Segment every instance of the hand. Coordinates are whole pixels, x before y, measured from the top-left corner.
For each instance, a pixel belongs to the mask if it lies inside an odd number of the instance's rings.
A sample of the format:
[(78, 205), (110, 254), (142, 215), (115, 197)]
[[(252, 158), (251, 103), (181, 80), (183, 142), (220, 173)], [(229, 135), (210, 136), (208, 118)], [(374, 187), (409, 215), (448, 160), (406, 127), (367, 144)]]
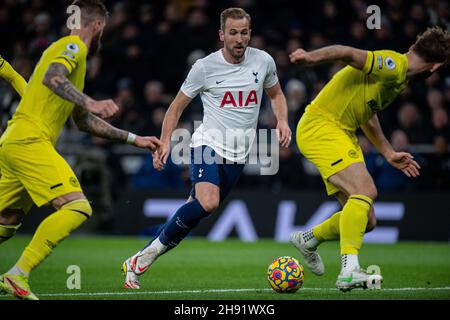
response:
[(311, 57), (310, 53), (300, 48), (290, 54), (289, 56), (291, 63), (302, 64), (310, 65), (315, 63)]
[(394, 167), (402, 171), (406, 176), (411, 177), (416, 177), (420, 175), (419, 171), (421, 168), (417, 162), (412, 158), (414, 158), (410, 153), (404, 152), (393, 152), (386, 156), (386, 160)]
[(290, 145), (292, 133), (287, 122), (288, 121), (278, 121), (276, 129), (277, 129), (277, 135), (281, 146), (286, 148)]
[(107, 100), (103, 100), (99, 101), (93, 100), (89, 100), (86, 105), (86, 109), (91, 112), (99, 116), (103, 119), (105, 119), (113, 116), (119, 109), (118, 107), (113, 100), (109, 99)]
[(153, 167), (159, 171), (163, 170), (168, 158), (170, 151), (170, 142), (165, 142), (167, 143), (162, 143), (153, 155)]
[(149, 149), (153, 152), (155, 152), (161, 145), (161, 141), (157, 138), (153, 136), (147, 136), (143, 137), (139, 136), (136, 136), (136, 139), (134, 143), (135, 146), (140, 148)]

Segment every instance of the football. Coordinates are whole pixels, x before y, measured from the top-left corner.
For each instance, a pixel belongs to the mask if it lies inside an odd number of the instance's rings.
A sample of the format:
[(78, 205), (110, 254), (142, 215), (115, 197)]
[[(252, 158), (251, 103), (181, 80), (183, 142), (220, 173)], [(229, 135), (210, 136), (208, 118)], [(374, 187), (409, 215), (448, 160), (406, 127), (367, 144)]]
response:
[(273, 290), (280, 293), (294, 293), (303, 286), (304, 280), (304, 270), (302, 266), (296, 258), (286, 256), (276, 258), (269, 266), (267, 272), (267, 279), (269, 283)]

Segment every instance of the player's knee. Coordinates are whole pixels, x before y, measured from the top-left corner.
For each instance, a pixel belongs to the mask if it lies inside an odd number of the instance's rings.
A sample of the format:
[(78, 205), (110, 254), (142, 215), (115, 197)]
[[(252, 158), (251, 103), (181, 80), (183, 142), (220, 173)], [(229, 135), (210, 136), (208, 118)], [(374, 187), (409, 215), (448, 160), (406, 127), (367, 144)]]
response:
[(378, 192), (376, 186), (372, 183), (365, 186), (364, 187), (361, 193), (366, 196), (368, 197), (374, 201), (377, 197), (378, 196)]
[(198, 200), (205, 211), (209, 213), (213, 213), (219, 206), (220, 201), (220, 197), (217, 195), (213, 193), (214, 194), (209, 194), (202, 197), (198, 199)]
[(20, 225), (22, 221), (25, 214), (26, 213), (22, 210), (16, 209), (6, 209), (0, 213), (0, 225), (9, 226), (13, 226)]
[(82, 199), (78, 200), (75, 200), (67, 203), (63, 205), (61, 209), (70, 210), (71, 210), (78, 213), (83, 215), (87, 218), (89, 218), (92, 216), (93, 212), (92, 208), (88, 200), (86, 199)]

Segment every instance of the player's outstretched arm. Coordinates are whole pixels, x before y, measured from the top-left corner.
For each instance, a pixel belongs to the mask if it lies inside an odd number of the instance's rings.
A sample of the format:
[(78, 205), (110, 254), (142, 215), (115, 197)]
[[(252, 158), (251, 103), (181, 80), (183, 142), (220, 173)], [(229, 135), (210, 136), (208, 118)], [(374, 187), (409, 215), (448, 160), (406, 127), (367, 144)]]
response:
[(118, 110), (117, 105), (111, 100), (96, 101), (77, 89), (68, 79), (69, 71), (62, 63), (51, 63), (48, 68), (42, 82), (46, 86), (58, 95), (63, 98), (74, 103), (75, 105), (80, 106), (86, 110), (98, 115), (102, 118), (108, 118), (114, 115)]
[(340, 61), (353, 67), (362, 70), (365, 64), (367, 56), (367, 51), (347, 46), (339, 45), (332, 45), (308, 52), (300, 48), (296, 50), (289, 55), (290, 61), (293, 63), (304, 65), (314, 65), (322, 63), (331, 62), (335, 62)]
[(177, 126), (181, 115), (185, 108), (188, 106), (192, 99), (186, 95), (180, 90), (175, 98), (172, 102), (167, 111), (164, 118), (162, 126), (161, 138), (161, 147), (158, 149), (153, 158), (153, 163), (154, 167), (158, 170), (162, 170), (168, 158), (170, 151), (170, 139), (173, 132)]
[(406, 152), (396, 152), (383, 133), (381, 127), (379, 120), (375, 113), (370, 120), (366, 123), (361, 126), (361, 128), (366, 136), (391, 165), (400, 170), (408, 177), (416, 177), (420, 175), (419, 171), (420, 167), (418, 163), (412, 158), (414, 158), (410, 153)]
[(27, 83), (25, 80), (9, 63), (0, 56), (0, 76), (10, 83), (19, 95), (22, 96), (26, 87)]
[(152, 151), (161, 146), (160, 140), (155, 137), (144, 137), (138, 136), (126, 131), (116, 128), (100, 118), (94, 115), (90, 112), (79, 106), (76, 106), (72, 114), (73, 119), (78, 128), (82, 131), (87, 132), (95, 136), (118, 142), (129, 143), (140, 148), (150, 149)]
[(271, 100), (271, 105), (274, 113), (277, 119), (277, 127), (280, 143), (280, 145), (286, 148), (290, 145), (292, 133), (289, 127), (288, 120), (288, 110), (286, 100), (279, 83), (270, 88), (265, 89), (265, 91)]

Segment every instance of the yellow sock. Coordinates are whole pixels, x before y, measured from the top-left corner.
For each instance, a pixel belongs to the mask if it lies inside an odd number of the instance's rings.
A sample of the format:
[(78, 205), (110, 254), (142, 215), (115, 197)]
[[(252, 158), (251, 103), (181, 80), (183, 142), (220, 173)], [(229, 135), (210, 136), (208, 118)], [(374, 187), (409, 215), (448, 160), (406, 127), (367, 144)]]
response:
[(70, 233), (76, 229), (86, 220), (92, 215), (92, 210), (88, 201), (86, 199), (73, 201), (65, 205), (59, 210), (49, 216), (40, 224), (31, 241), (16, 264), (17, 267), (28, 274), (42, 262), (62, 240), (66, 238)]
[(20, 223), (19, 225), (13, 226), (0, 225), (0, 244), (6, 241), (15, 235), (17, 230), (21, 225)]
[(358, 254), (361, 247), (368, 219), (368, 213), (373, 202), (369, 197), (362, 195), (351, 195), (343, 208), (340, 218), (340, 239), (341, 255), (348, 254)]
[(341, 211), (339, 211), (323, 222), (313, 228), (313, 233), (315, 238), (320, 242), (336, 240), (340, 239), (340, 231), (339, 227), (340, 221)]

